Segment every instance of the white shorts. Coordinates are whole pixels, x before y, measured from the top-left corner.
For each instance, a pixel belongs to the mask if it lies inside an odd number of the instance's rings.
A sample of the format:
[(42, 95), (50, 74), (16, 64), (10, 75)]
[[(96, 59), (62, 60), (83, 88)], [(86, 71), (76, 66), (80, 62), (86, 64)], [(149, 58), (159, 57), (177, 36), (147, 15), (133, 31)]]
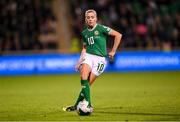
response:
[(85, 60), (81, 63), (84, 64), (88, 64), (90, 66), (91, 70), (91, 72), (97, 76), (98, 76), (103, 73), (103, 72), (105, 69), (106, 65), (106, 61), (105, 57), (103, 57), (99, 56), (86, 53), (84, 57)]

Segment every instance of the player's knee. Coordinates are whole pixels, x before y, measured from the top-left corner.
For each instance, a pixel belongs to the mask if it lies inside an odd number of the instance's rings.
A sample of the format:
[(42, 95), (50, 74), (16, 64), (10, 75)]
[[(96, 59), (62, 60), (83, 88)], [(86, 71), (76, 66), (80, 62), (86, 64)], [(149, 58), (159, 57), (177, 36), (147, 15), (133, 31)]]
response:
[(88, 75), (87, 71), (82, 69), (81, 72), (81, 79), (83, 80), (87, 80), (88, 79)]

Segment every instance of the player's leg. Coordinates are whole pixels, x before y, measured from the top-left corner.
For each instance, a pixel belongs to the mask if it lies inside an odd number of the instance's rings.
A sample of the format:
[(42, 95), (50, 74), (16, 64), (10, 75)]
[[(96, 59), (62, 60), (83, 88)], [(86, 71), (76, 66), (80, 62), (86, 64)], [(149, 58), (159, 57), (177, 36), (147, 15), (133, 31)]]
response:
[[(94, 82), (97, 77), (96, 75), (95, 75), (91, 72), (88, 77), (89, 85), (91, 86), (93, 82)], [(84, 94), (83, 96), (82, 89), (77, 100), (74, 106), (76, 107), (78, 104), (80, 100), (81, 102), (84, 98)]]
[(83, 64), (82, 66), (81, 73), (81, 80), (82, 92), (81, 92), (84, 96), (85, 99), (90, 103), (91, 103), (90, 100), (90, 87), (88, 78), (91, 71), (91, 67), (87, 64)]
[(90, 104), (90, 91), (88, 78), (91, 71), (91, 69), (89, 65), (85, 63), (83, 65), (82, 63), (81, 72), (81, 84), (82, 88), (80, 94), (79, 92), (79, 96), (77, 100), (76, 101), (75, 105), (73, 106), (68, 106), (63, 108), (64, 111), (75, 111), (77, 106), (79, 102), (83, 100), (85, 98)]
[(91, 72), (89, 76), (89, 81), (90, 87), (92, 85), (98, 76), (97, 76), (93, 73)]
[[(72, 111), (76, 110), (77, 104), (78, 106), (79, 101), (81, 101), (85, 98), (88, 102), (88, 98), (90, 103), (90, 90), (89, 85), (92, 85), (98, 76), (104, 71), (106, 63), (105, 58), (94, 56), (90, 56), (92, 57), (86, 57), (81, 68), (81, 84), (87, 84), (85, 86), (87, 89), (84, 89), (83, 89), (84, 87), (83, 87), (75, 104), (74, 106), (71, 106), (64, 110), (67, 111)], [(88, 54), (87, 56), (89, 56)], [(84, 86), (85, 85), (82, 85), (83, 86)], [(92, 65), (93, 64), (95, 65)], [(86, 86), (87, 85), (87, 87)]]
[[(83, 64), (81, 70), (81, 81), (85, 79), (86, 79), (90, 80), (88, 79), (91, 69), (88, 64)], [(84, 97), (83, 89), (82, 89), (76, 102), (74, 106), (78, 106), (76, 105), (80, 102), (78, 101), (82, 101), (83, 100), (85, 96)], [(82, 85), (82, 84), (81, 83), (81, 85)]]

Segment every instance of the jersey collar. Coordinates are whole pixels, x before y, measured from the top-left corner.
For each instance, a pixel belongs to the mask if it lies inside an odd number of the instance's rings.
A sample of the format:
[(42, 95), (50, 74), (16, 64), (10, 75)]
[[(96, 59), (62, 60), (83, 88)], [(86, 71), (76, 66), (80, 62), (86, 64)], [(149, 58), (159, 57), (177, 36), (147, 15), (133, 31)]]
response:
[(91, 29), (86, 28), (90, 31), (92, 31), (96, 28), (97, 24), (96, 22), (96, 25)]

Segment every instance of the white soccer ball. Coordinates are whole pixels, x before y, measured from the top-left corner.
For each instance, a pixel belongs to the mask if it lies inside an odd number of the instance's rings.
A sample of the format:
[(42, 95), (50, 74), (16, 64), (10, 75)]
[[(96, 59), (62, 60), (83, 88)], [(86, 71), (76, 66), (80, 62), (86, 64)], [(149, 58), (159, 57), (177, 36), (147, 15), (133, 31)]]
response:
[(77, 106), (77, 113), (80, 115), (85, 116), (89, 115), (93, 112), (93, 108), (88, 106), (89, 102), (84, 99), (85, 100), (80, 101)]

